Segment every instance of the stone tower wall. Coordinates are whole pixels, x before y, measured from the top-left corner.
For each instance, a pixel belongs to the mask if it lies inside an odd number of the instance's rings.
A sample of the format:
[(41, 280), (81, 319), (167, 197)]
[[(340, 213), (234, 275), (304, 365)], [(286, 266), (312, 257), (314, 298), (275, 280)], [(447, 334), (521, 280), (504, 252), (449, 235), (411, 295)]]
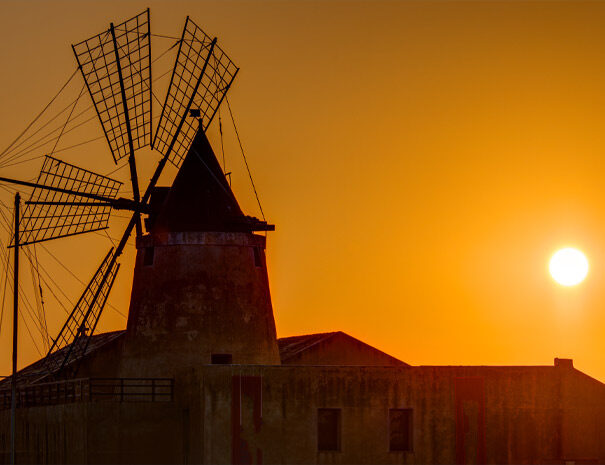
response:
[(265, 237), (249, 233), (189, 232), (185, 233), (165, 233), (144, 236), (138, 246), (130, 308), (121, 369), (123, 376), (164, 376), (201, 365), (212, 363), (212, 355), (230, 355), (233, 364), (280, 364), (265, 258)]

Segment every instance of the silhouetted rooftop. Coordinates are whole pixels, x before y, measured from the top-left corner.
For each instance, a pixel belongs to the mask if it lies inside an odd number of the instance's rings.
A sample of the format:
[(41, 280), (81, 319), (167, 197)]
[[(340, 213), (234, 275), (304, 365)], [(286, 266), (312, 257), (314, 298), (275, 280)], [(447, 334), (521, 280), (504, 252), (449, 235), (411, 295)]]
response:
[[(17, 382), (20, 384), (27, 384), (38, 381), (45, 377), (50, 375), (47, 370), (43, 357), (41, 359), (26, 367), (18, 371)], [(85, 353), (82, 357), (85, 357), (109, 343), (113, 341), (125, 332), (125, 329), (116, 331), (96, 334), (91, 337)], [(64, 356), (70, 345), (68, 345), (50, 355), (54, 359), (58, 361)], [(0, 381), (0, 388), (4, 388), (10, 386), (11, 376)], [(80, 359), (73, 359), (70, 363), (78, 361)], [(55, 366), (58, 364), (54, 363), (50, 366)]]
[[(310, 360), (314, 363), (332, 365), (336, 364), (371, 365), (399, 365), (408, 366), (408, 364), (389, 355), (341, 331), (320, 333), (289, 337), (278, 339), (278, 344), (282, 363), (289, 364), (296, 364), (300, 363), (308, 364)], [(306, 355), (307, 362), (301, 362)]]

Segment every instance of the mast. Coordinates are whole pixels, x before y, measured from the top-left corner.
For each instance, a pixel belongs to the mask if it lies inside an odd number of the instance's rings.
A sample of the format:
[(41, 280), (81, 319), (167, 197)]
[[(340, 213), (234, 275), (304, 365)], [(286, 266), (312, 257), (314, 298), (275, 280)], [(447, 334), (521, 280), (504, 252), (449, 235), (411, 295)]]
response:
[(19, 219), (20, 195), (17, 191), (15, 195), (14, 216), (14, 282), (13, 287), (14, 301), (13, 324), (12, 368), (11, 385), (11, 452), (10, 461), (11, 465), (15, 465), (16, 413), (16, 387), (17, 365), (17, 358), (18, 314), (18, 282), (19, 260)]
[[(114, 24), (110, 22), (110, 30), (114, 47), (115, 57), (120, 87), (127, 135), (128, 139), (129, 155), (128, 160), (130, 169), (131, 183), (133, 190), (133, 195), (135, 202), (140, 202), (140, 196), (135, 158), (134, 153), (135, 152), (129, 114), (128, 107), (128, 102), (125, 89), (117, 42), (115, 31)], [(139, 239), (142, 235), (142, 228), (140, 214), (139, 212), (135, 212), (135, 217), (136, 235)]]

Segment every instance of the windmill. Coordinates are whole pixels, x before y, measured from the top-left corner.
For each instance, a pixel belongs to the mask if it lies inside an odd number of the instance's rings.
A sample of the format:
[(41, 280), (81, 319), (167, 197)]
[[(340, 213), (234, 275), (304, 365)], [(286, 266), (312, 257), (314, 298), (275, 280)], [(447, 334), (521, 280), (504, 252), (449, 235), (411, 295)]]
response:
[[(79, 70), (93, 105), (115, 164), (127, 157), (133, 198), (116, 197), (121, 185), (119, 181), (65, 162), (53, 156), (46, 155), (36, 183), (0, 177), (0, 181), (33, 187), (32, 193), (18, 222), (20, 235), (11, 245), (17, 249), (21, 246), (101, 230), (107, 227), (112, 210), (126, 210), (132, 213), (117, 245), (108, 251), (47, 352), (44, 376), (60, 377), (73, 376), (95, 330), (119, 269), (118, 260), (134, 230), (138, 238), (143, 234), (141, 215), (149, 212), (151, 195), (168, 161), (179, 169), (198, 131), (205, 132), (213, 120), (239, 69), (212, 38), (187, 17), (178, 45), (175, 62), (157, 126), (152, 128), (152, 74), (150, 14), (149, 9), (117, 25), (111, 23), (108, 29), (72, 46)], [(148, 146), (160, 153), (160, 160), (144, 190), (140, 189), (137, 168), (137, 150)], [(258, 231), (272, 230), (273, 226), (252, 217), (245, 217), (246, 229)]]

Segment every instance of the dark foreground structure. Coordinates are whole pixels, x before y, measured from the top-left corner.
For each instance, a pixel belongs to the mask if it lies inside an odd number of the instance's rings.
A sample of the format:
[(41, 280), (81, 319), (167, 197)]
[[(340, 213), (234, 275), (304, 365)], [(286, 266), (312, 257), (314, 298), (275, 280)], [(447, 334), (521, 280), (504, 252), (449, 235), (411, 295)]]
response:
[[(77, 377), (50, 375), (41, 360), (19, 372), (17, 420), (17, 463), (344, 463), (553, 463), (605, 463), (605, 385), (574, 369), (571, 360), (555, 359), (554, 366), (516, 367), (411, 366), (341, 332), (327, 333), (277, 339), (265, 260), (265, 238), (246, 229), (248, 218), (243, 214), (201, 129), (171, 188), (155, 188), (146, 234), (139, 239), (127, 330), (94, 335), (78, 365)], [(0, 460), (9, 462), (9, 379), (1, 387)]]

